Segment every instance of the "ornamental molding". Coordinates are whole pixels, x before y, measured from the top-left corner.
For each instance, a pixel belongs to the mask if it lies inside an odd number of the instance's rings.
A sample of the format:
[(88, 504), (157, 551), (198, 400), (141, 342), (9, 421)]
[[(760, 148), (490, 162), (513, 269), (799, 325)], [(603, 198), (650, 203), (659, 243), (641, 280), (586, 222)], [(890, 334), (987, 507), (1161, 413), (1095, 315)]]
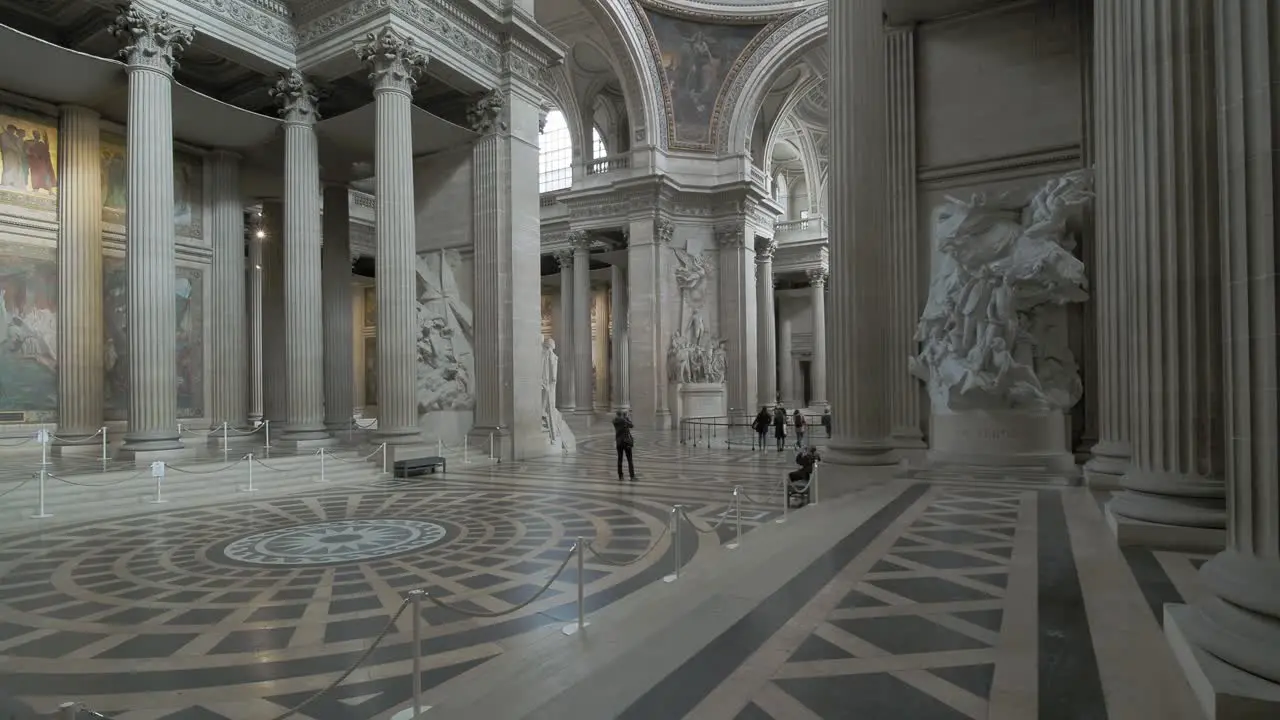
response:
[(677, 3), (666, 0), (633, 0), (642, 8), (679, 18), (702, 23), (752, 25), (769, 23), (793, 13), (807, 5), (812, 4), (812, 0), (794, 0), (755, 5), (745, 5), (739, 0), (687, 0)]
[(776, 47), (789, 39), (804, 26), (827, 14), (827, 3), (818, 3), (801, 12), (774, 24), (764, 30), (742, 54), (730, 74), (713, 111), (711, 140), (715, 150), (720, 153), (727, 154), (737, 152), (739, 148), (733, 148), (731, 127), (734, 116), (732, 110), (740, 105), (749, 80), (753, 77), (760, 66)]
[[(293, 26), (292, 16), (287, 6), (278, 0), (162, 0), (155, 5), (165, 7), (177, 16), (184, 16), (193, 11), (215, 17), (236, 29), (265, 42), (267, 46), (281, 49), (291, 56), (298, 44), (298, 37)], [(99, 0), (97, 4), (114, 6), (118, 3)], [(182, 13), (178, 6), (187, 11)]]

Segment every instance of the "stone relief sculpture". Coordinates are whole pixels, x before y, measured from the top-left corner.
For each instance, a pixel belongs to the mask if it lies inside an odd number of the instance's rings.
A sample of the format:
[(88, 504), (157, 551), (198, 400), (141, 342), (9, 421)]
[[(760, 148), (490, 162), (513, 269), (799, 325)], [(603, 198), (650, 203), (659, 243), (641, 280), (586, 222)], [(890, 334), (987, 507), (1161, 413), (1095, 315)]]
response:
[(705, 304), (705, 286), (711, 268), (707, 259), (678, 248), (673, 248), (679, 265), (675, 271), (675, 275), (680, 294), (681, 321), (678, 330), (672, 336), (668, 352), (668, 372), (670, 381), (678, 383), (724, 383), (726, 366), (725, 343), (707, 331), (703, 311)]
[(419, 415), (438, 410), (470, 410), (474, 408), (474, 394), (472, 388), (474, 369), (473, 343), (474, 333), (472, 310), (461, 294), (456, 278), (461, 259), (457, 251), (443, 250), (419, 256), (417, 260), (417, 317), (419, 325), (417, 391)]
[(1026, 205), (1001, 197), (989, 199), (979, 193), (967, 201), (950, 198), (938, 215), (934, 243), (941, 257), (932, 277), (928, 300), (917, 329), (916, 338), (923, 345), (919, 355), (910, 359), (910, 371), (927, 384), (934, 411), (994, 410), (1005, 409), (1042, 412), (1067, 410), (1079, 400), (1082, 390), (1077, 366), (1067, 343), (1063, 305), (1086, 300), (1084, 264), (1072, 255), (1067, 223), (1076, 209), (1090, 198), (1091, 173), (1080, 170), (1055, 179), (1040, 188)]
[(555, 341), (550, 338), (545, 338), (542, 343), (541, 366), (541, 416), (543, 432), (547, 434), (550, 445), (558, 445), (568, 450), (573, 450), (576, 445), (576, 440), (571, 430), (565, 422), (562, 415), (555, 405), (558, 376), (559, 359), (555, 351)]

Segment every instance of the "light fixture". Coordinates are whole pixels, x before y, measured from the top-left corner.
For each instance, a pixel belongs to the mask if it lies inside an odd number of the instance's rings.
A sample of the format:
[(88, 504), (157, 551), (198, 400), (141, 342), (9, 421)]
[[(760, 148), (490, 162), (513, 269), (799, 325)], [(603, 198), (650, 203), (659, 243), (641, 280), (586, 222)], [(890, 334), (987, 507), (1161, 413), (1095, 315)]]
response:
[(265, 231), (259, 229), (256, 233), (256, 237), (259, 239), (263, 239), (266, 235)]

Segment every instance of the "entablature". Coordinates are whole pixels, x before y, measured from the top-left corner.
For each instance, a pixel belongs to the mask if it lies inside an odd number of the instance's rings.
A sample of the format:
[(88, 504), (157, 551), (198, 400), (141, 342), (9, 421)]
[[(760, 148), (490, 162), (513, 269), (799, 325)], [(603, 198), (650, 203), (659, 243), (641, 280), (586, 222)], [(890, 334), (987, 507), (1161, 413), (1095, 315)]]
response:
[(779, 245), (775, 253), (773, 264), (773, 271), (775, 276), (779, 276), (792, 274), (799, 275), (805, 274), (812, 270), (820, 270), (825, 273), (829, 270), (829, 255), (827, 239), (825, 238), (808, 240)]

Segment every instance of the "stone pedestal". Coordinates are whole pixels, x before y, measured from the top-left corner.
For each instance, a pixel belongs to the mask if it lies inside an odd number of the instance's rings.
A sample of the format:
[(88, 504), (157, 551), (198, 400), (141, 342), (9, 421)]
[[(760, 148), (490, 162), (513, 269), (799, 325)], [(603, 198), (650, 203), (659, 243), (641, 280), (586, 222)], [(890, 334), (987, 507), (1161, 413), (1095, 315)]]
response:
[(926, 464), (912, 473), (921, 477), (960, 475), (985, 479), (1006, 479), (1063, 484), (1073, 484), (1079, 480), (1074, 458), (1068, 447), (1068, 421), (1061, 412), (1040, 414), (1018, 411), (969, 411), (954, 413), (933, 413), (931, 420), (931, 445), (926, 457)]
[(682, 383), (677, 386), (677, 404), (676, 413), (677, 421), (698, 418), (724, 418), (727, 414), (727, 395), (724, 383)]

